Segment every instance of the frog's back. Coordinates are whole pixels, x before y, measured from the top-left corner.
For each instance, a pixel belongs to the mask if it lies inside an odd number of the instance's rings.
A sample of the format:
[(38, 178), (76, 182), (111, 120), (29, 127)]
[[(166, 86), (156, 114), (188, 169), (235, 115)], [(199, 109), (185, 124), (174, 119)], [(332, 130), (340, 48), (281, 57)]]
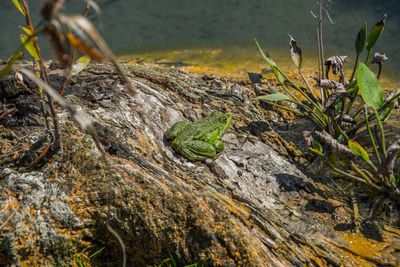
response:
[(198, 121), (196, 121), (185, 126), (178, 137), (176, 139), (177, 142), (191, 140), (200, 138), (201, 136), (212, 131), (213, 130), (217, 127), (216, 114), (213, 113), (213, 114)]

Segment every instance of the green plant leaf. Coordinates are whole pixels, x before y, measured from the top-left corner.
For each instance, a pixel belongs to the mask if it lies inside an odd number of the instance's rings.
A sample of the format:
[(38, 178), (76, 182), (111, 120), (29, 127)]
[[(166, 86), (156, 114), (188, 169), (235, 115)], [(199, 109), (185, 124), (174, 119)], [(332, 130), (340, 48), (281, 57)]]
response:
[(258, 46), (259, 50), (263, 57), (268, 63), (271, 67), (271, 68), (273, 67), (277, 68), (277, 66), (275, 62), (273, 60), (266, 56), (259, 44), (256, 39), (254, 39), (257, 46)]
[(322, 145), (317, 141), (313, 140), (313, 146), (317, 149), (322, 153), (323, 149)]
[(366, 45), (366, 49), (369, 51), (371, 51), (373, 47), (376, 43), (380, 37), (384, 29), (385, 22), (387, 15), (385, 14), (382, 20), (376, 23), (369, 33)]
[(20, 27), (28, 36), (32, 36), (33, 34), (33, 32), (29, 29), (25, 27), (20, 26)]
[(35, 60), (39, 60), (39, 56), (37, 51), (33, 43), (32, 39), (28, 39), (30, 38), (24, 34), (20, 34), (20, 38), (23, 45), (24, 43), (24, 45), (26, 49), (29, 53)]
[(380, 113), (379, 117), (382, 122), (385, 122), (389, 117), (395, 106), (397, 99), (398, 101), (398, 96), (400, 92), (400, 89), (397, 88), (385, 98), (384, 102), (388, 101), (391, 99), (392, 99)]
[(279, 83), (283, 86), (284, 84), (285, 79), (283, 75), (281, 73), (278, 67), (274, 66), (271, 66), (271, 68), (273, 72)]
[(257, 98), (261, 100), (272, 101), (292, 101), (291, 98), (284, 94), (276, 93), (278, 94), (271, 94), (260, 96)]
[(382, 93), (382, 89), (380, 85), (378, 80), (373, 72), (369, 70), (369, 69), (364, 63), (360, 63), (357, 79), (357, 83), (359, 87), (361, 95), (365, 103), (369, 106), (377, 110), (382, 107), (384, 103)]
[(361, 54), (366, 45), (367, 35), (367, 24), (365, 21), (359, 32), (356, 39), (355, 46), (357, 54)]
[(25, 57), (22, 54), (23, 48), (24, 50), (24, 45), (21, 45), (12, 57), (9, 59), (7, 64), (6, 67), (3, 68), (0, 74), (0, 80), (11, 71), (13, 65), (15, 61), (20, 60), (21, 60)]
[(84, 69), (90, 62), (90, 58), (85, 56), (82, 56), (76, 61), (72, 67), (71, 74), (72, 76), (76, 75)]
[(267, 62), (270, 66), (278, 81), (282, 86), (285, 80), (284, 76), (281, 73), (278, 67), (274, 61), (265, 54), (262, 50), (262, 49), (258, 43), (256, 39), (254, 39), (255, 42), (259, 49), (259, 50), (263, 57)]
[(364, 159), (364, 161), (369, 162), (370, 162), (369, 156), (367, 152), (365, 150), (360, 144), (355, 141), (351, 140), (349, 140), (348, 143), (349, 148), (357, 155)]
[(382, 122), (385, 122), (389, 117), (391, 113), (394, 108), (396, 101), (396, 99), (395, 99), (389, 103), (383, 110), (380, 114), (379, 117)]
[(12, 0), (12, 1), (19, 11), (25, 16), (26, 16), (26, 11), (24, 7), (20, 4), (19, 0)]
[(317, 149), (310, 147), (308, 147), (309, 150), (317, 154), (317, 155), (324, 156), (326, 156), (324, 154)]

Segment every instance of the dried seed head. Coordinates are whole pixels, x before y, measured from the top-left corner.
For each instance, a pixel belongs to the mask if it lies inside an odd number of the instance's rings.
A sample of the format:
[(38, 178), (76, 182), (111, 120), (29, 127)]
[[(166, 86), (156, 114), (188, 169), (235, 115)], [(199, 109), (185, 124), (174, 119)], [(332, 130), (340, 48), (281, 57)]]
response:
[(60, 37), (64, 36), (58, 32), (56, 27), (52, 24), (49, 24), (45, 29), (45, 33), (51, 44), (55, 54), (58, 60), (63, 67), (64, 67), (70, 64), (71, 57), (69, 51), (68, 51)]
[(16, 79), (17, 83), (22, 84), (24, 84), (23, 77), (23, 76), (20, 72), (16, 71), (15, 74), (15, 81)]
[(387, 58), (389, 57), (386, 57), (384, 52), (378, 52), (374, 54), (374, 57), (371, 63), (376, 64), (382, 64), (389, 59)]
[(308, 147), (312, 147), (313, 143), (313, 141), (312, 132), (310, 131), (303, 131), (302, 133), (302, 137), (304, 141)]
[(331, 67), (332, 67), (332, 72), (335, 76), (336, 75), (341, 72), (343, 68), (343, 64), (346, 62), (347, 56), (333, 56), (326, 59), (326, 60), (324, 64), (325, 65), (327, 66), (326, 71), (326, 77), (328, 77), (328, 74)]

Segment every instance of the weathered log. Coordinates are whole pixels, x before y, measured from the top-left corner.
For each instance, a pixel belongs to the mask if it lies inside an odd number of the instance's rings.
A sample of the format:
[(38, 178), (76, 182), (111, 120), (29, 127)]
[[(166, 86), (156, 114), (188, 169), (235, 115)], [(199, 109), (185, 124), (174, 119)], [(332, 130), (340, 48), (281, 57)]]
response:
[[(127, 266), (142, 266), (158, 264), (172, 255), (179, 266), (207, 260), (208, 266), (328, 266), (376, 264), (397, 266), (400, 262), (395, 243), (400, 233), (392, 228), (381, 229), (378, 235), (385, 238), (385, 247), (378, 242), (371, 254), (352, 245), (356, 243), (376, 244), (360, 234), (347, 232), (342, 229), (352, 227), (351, 210), (346, 202), (342, 202), (324, 185), (303, 174), (289, 159), (299, 155), (291, 145), (285, 142), (272, 130), (267, 121), (261, 127), (266, 111), (259, 108), (254, 92), (231, 79), (223, 80), (216, 76), (210, 79), (178, 70), (168, 70), (142, 65), (129, 67), (128, 72), (138, 93), (133, 97), (126, 88), (123, 81), (110, 65), (92, 64), (78, 76), (74, 77), (65, 92), (66, 99), (83, 109), (94, 122), (101, 143), (107, 153), (107, 163), (102, 161), (101, 154), (90, 136), (84, 133), (69, 117), (68, 113), (60, 108), (58, 112), (62, 134), (62, 149), (47, 158), (33, 170), (26, 171), (27, 167), (46, 145), (46, 127), (35, 125), (24, 112), (18, 117), (8, 116), (0, 121), (0, 205), (0, 265), (32, 264), (38, 266), (72, 264), (74, 252), (90, 247), (92, 251), (105, 247), (92, 261), (92, 266), (118, 266), (123, 262), (120, 244), (105, 226), (110, 225), (121, 237), (126, 249)], [(225, 149), (218, 159), (192, 163), (174, 152), (164, 137), (164, 132), (174, 123), (181, 120), (192, 121), (208, 115), (213, 111), (229, 112), (233, 117), (233, 125), (223, 137)], [(4, 102), (25, 100), (27, 112), (34, 109), (36, 104), (32, 96), (24, 93), (8, 98), (2, 95)], [(60, 88), (64, 78), (58, 71), (52, 71), (51, 76), (54, 88)], [(5, 85), (14, 85), (11, 75)], [(238, 87), (242, 90), (238, 100)], [(230, 93), (233, 85), (235, 94)]]

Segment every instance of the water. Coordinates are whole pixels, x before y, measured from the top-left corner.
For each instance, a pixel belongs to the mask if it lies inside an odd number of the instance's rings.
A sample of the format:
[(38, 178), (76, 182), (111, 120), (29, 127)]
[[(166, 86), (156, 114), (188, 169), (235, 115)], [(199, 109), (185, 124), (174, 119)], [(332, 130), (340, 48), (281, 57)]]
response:
[[(315, 0), (186, 0), (98, 0), (97, 2), (102, 11), (100, 22), (94, 12), (90, 12), (89, 17), (96, 25), (101, 27), (103, 36), (116, 54), (137, 53), (170, 49), (197, 48), (226, 48), (234, 46), (256, 52), (252, 39), (256, 38), (271, 51), (288, 48), (288, 33), (292, 34), (305, 51), (306, 56), (316, 58), (316, 46), (315, 35), (316, 21), (311, 15), (311, 10), (317, 13), (318, 9)], [(379, 51), (385, 51), (390, 60), (385, 65), (385, 72), (395, 79), (397, 71), (400, 70), (400, 54), (397, 50), (400, 39), (400, 6), (396, 0), (332, 0), (328, 11), (334, 22), (332, 26), (327, 19), (324, 24), (324, 38), (327, 55), (344, 54), (354, 59), (354, 43), (355, 37), (363, 22), (367, 21), (369, 29), (387, 13), (388, 17), (385, 31), (376, 48)], [(7, 59), (16, 49), (20, 42), (18, 36), (21, 31), (17, 27), (24, 24), (24, 18), (15, 8), (10, 0), (2, 0), (0, 4), (0, 23), (1, 27), (0, 44), (0, 58)], [(85, 3), (79, 0), (69, 0), (64, 13), (82, 13)], [(35, 23), (39, 20), (38, 11), (40, 1), (29, 1)], [(41, 37), (45, 57), (50, 57), (49, 49)]]

